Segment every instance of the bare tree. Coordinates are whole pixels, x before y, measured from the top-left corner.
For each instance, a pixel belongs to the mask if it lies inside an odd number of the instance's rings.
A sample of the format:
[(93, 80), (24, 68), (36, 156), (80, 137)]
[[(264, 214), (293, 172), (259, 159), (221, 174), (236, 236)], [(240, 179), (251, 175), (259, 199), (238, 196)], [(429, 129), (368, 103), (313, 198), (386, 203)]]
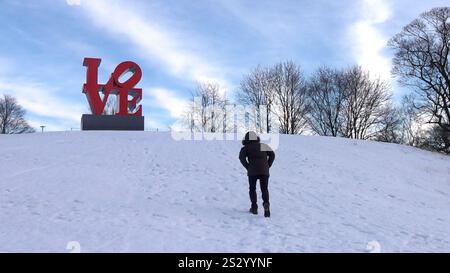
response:
[(375, 140), (384, 142), (393, 143), (403, 143), (402, 125), (401, 114), (400, 115), (401, 110), (393, 105), (387, 105), (385, 109), (385, 113), (381, 117), (378, 126), (379, 128), (376, 133), (374, 137)]
[(368, 139), (372, 137), (376, 134), (382, 119), (386, 115), (387, 105), (391, 98), (389, 91), (389, 87), (386, 83), (379, 79), (371, 79), (369, 73), (362, 70), (360, 66), (355, 66), (342, 73), (343, 80), (345, 85), (345, 98), (343, 112), (343, 124), (341, 134), (345, 137), (359, 139)]
[[(241, 82), (237, 97), (238, 102), (247, 105), (253, 106), (256, 112), (250, 117), (255, 124), (255, 129), (261, 133), (265, 132), (269, 133), (271, 129), (271, 112), (274, 99), (273, 85), (274, 83), (272, 70), (269, 68), (265, 68), (258, 66), (257, 68), (247, 75), (244, 78)], [(265, 109), (261, 109), (263, 105)]]
[(420, 147), (426, 149), (434, 151), (442, 152), (443, 153), (450, 154), (450, 133), (446, 131), (441, 127), (437, 125), (433, 125), (430, 130), (427, 131), (427, 135), (426, 136), (421, 143)]
[(305, 128), (307, 124), (306, 115), (308, 111), (308, 106), (306, 100), (306, 94), (307, 86), (302, 72), (299, 67), (295, 65), (292, 61), (276, 64), (272, 69), (273, 77), (273, 90), (275, 97), (275, 102), (273, 109), (279, 121), (279, 129), (281, 133), (292, 134), (300, 134)]
[(414, 94), (411, 94), (403, 96), (400, 107), (398, 113), (400, 121), (400, 132), (402, 143), (411, 146), (420, 147), (424, 141), (425, 131), (423, 123), (422, 116), (419, 110), (414, 105)]
[(109, 94), (108, 99), (105, 105), (105, 107), (102, 114), (105, 115), (115, 115), (118, 111), (118, 100), (116, 95)]
[(404, 85), (412, 87), (416, 95), (414, 105), (427, 116), (427, 122), (439, 126), (445, 132), (450, 133), (450, 67), (449, 63), (450, 43), (450, 7), (443, 7), (441, 8), (435, 8), (427, 12), (421, 14), (419, 18), (414, 20), (409, 24), (389, 41), (388, 45), (395, 50), (395, 55), (393, 61), (393, 74), (399, 77), (399, 81)]
[(226, 113), (225, 109), (227, 102), (224, 95), (221, 93), (219, 85), (215, 83), (199, 83), (196, 90), (191, 93), (191, 102), (189, 108), (184, 115), (189, 127), (191, 131), (212, 132), (217, 132), (224, 131), (224, 126), (226, 126)]
[(308, 86), (308, 103), (310, 107), (310, 110), (307, 116), (309, 125), (314, 132), (320, 135), (331, 136), (338, 136), (341, 130), (342, 122), (342, 118), (343, 104), (345, 100), (345, 90), (342, 77), (341, 76), (342, 73), (334, 69), (323, 67), (317, 70), (310, 79)]
[(19, 105), (14, 97), (8, 95), (4, 95), (3, 98), (0, 98), (0, 134), (12, 134), (31, 133), (36, 131), (29, 125), (25, 119), (25, 110)]
[(351, 138), (362, 139), (374, 138), (385, 141), (398, 141), (398, 121), (396, 116), (397, 112), (390, 104), (390, 99), (389, 86), (384, 82), (379, 79), (372, 79), (367, 71), (363, 71), (360, 66), (355, 66), (348, 69), (341, 70), (337, 70), (325, 67), (318, 69), (313, 75), (308, 85), (308, 103), (310, 108), (307, 116), (310, 128), (319, 135), (340, 136)]

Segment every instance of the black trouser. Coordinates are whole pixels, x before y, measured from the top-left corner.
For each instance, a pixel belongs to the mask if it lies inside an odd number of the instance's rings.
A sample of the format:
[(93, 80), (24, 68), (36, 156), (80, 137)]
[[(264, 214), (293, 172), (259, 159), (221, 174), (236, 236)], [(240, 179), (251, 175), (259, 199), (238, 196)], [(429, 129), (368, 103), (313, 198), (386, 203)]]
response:
[(261, 176), (248, 176), (249, 180), (249, 194), (252, 205), (252, 207), (257, 207), (257, 202), (256, 185), (258, 178), (260, 181), (260, 187), (261, 189), (263, 202), (269, 204), (269, 199), (268, 184), (269, 176), (263, 175), (259, 175)]

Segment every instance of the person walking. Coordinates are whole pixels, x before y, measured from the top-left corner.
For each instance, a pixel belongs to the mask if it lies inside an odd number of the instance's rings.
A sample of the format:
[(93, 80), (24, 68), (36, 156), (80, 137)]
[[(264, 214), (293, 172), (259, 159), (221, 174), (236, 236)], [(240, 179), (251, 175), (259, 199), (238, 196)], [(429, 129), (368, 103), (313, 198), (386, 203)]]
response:
[(242, 165), (246, 168), (249, 182), (249, 193), (251, 204), (250, 212), (254, 214), (258, 213), (256, 186), (257, 180), (259, 180), (262, 194), (264, 213), (264, 217), (270, 217), (270, 207), (268, 185), (270, 175), (269, 170), (275, 159), (275, 154), (268, 144), (260, 143), (260, 139), (254, 131), (250, 131), (245, 134), (245, 136), (242, 142), (243, 146), (240, 151), (239, 155), (239, 159)]

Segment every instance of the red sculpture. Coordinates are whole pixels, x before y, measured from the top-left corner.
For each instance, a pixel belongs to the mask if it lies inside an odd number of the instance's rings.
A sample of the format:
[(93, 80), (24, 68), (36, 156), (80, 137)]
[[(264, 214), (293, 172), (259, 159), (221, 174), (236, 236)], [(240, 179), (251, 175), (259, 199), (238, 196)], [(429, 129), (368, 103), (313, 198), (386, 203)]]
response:
[[(83, 66), (87, 66), (86, 82), (83, 86), (82, 92), (86, 94), (93, 115), (102, 115), (104, 109), (107, 101), (110, 94), (118, 95), (119, 106), (116, 115), (127, 116), (142, 116), (142, 106), (138, 104), (142, 98), (142, 88), (133, 88), (140, 80), (142, 76), (142, 72), (140, 68), (136, 63), (129, 61), (122, 62), (117, 66), (106, 84), (98, 84), (98, 68), (102, 60), (98, 58), (84, 58)], [(133, 73), (131, 77), (123, 83), (119, 81), (119, 77), (130, 71)], [(103, 92), (103, 100), (100, 95), (99, 92)], [(127, 98), (131, 96), (130, 100)]]

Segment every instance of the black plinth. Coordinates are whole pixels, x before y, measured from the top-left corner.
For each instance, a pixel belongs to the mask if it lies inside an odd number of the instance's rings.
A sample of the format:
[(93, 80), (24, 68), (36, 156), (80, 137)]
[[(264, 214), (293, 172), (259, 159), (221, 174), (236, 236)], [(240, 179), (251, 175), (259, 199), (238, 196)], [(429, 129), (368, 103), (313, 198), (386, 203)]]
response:
[(107, 115), (99, 115), (83, 114), (81, 120), (81, 130), (121, 130), (140, 131), (144, 130), (144, 116), (129, 116)]

